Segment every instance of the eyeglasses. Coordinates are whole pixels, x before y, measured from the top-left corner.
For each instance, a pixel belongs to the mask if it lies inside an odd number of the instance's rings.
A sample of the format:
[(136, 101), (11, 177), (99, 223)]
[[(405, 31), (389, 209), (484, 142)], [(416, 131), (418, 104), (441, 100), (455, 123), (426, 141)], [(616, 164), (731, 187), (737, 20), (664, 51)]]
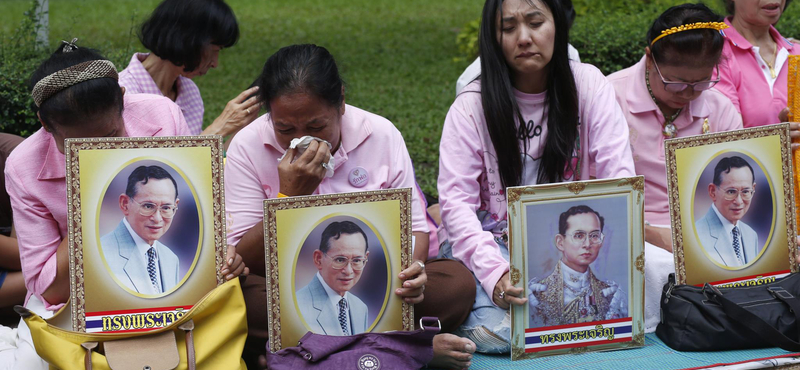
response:
[(326, 254), (328, 253), (323, 253), (326, 257), (331, 258), (332, 262), (332, 267), (338, 270), (343, 269), (349, 264), (352, 266), (353, 270), (363, 270), (368, 260), (367, 258), (363, 257), (355, 257), (351, 259), (347, 257), (341, 256), (337, 256), (331, 257)]
[[(659, 68), (653, 57), (653, 63), (657, 72), (664, 85), (664, 89), (669, 92), (674, 93), (678, 93), (683, 91), (690, 86), (695, 92), (699, 92), (707, 90), (711, 88), (717, 84), (721, 80), (718, 78), (715, 80), (697, 82), (693, 83), (677, 82), (666, 81), (661, 73)], [(716, 68), (717, 72), (717, 76), (719, 76), (719, 66), (717, 63)]]
[(139, 205), (139, 214), (146, 217), (149, 217), (155, 214), (156, 210), (158, 210), (163, 218), (168, 219), (173, 217), (178, 208), (177, 206), (169, 205), (162, 205), (160, 206), (154, 203), (150, 202), (143, 202), (141, 203), (132, 198), (129, 198), (134, 202)]
[(723, 189), (723, 199), (730, 201), (735, 199), (741, 195), (742, 200), (750, 200), (754, 197), (755, 190), (751, 188), (742, 188), (741, 190), (734, 188)]
[(570, 237), (573, 242), (577, 244), (582, 244), (588, 239), (590, 245), (594, 245), (601, 244), (604, 239), (604, 234), (599, 231), (588, 232), (582, 231), (576, 231), (571, 234), (566, 234), (566, 236)]

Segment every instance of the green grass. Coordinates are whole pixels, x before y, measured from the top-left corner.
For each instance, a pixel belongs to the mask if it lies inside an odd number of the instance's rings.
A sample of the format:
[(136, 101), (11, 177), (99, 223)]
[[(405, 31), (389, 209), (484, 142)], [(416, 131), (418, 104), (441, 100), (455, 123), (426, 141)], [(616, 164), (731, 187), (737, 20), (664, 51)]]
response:
[[(314, 43), (328, 48), (336, 59), (346, 84), (346, 99), (348, 103), (388, 118), (402, 132), (415, 165), (417, 178), (425, 191), (435, 194), (438, 169), (438, 144), (445, 115), (454, 98), (455, 81), (469, 61), (453, 61), (459, 54), (454, 41), (459, 28), (480, 15), (483, 0), (228, 0), (240, 23), (241, 36), (237, 45), (221, 53), (219, 68), (196, 80), (206, 104), (205, 124), (209, 124), (220, 113), (227, 102), (252, 83), (259, 73), (266, 59), (281, 47), (298, 43)], [(55, 0), (50, 2), (50, 43), (54, 48), (61, 39), (80, 38), (79, 45), (97, 48), (117, 62), (120, 69), (126, 66), (132, 52), (144, 50), (135, 35), (135, 29), (159, 2), (152, 0)], [(3, 0), (0, 15), (0, 32), (7, 35), (19, 24), (29, 6), (29, 0)]]

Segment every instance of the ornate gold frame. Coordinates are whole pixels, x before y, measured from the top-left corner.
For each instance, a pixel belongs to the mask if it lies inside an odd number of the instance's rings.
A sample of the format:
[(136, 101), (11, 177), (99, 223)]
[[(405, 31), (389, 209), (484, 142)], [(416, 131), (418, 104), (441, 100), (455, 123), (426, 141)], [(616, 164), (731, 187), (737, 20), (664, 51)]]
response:
[[(791, 147), (791, 142), (788, 123), (784, 123), (739, 130), (686, 137), (666, 140), (665, 145), (670, 214), (672, 229), (673, 249), (676, 271), (676, 283), (681, 284), (687, 284), (687, 277), (685, 253), (686, 243), (684, 239), (684, 221), (681, 216), (681, 195), (679, 191), (679, 178), (682, 174), (677, 167), (676, 153), (683, 149), (737, 141), (741, 142), (740, 148), (747, 148), (747, 141), (772, 136), (778, 136), (781, 144), (779, 147), (771, 149), (780, 151), (781, 167), (783, 174), (781, 183), (772, 183), (777, 205), (774, 204), (776, 214), (782, 208), (786, 222), (782, 224), (776, 224), (775, 234), (780, 233), (779, 227), (783, 228), (788, 242), (788, 264), (792, 272), (798, 272), (797, 260), (797, 249), (794, 244), (796, 234), (794, 225), (796, 224), (795, 196)], [(763, 271), (755, 274), (767, 273), (772, 271)], [(698, 282), (688, 282), (693, 285)], [(693, 231), (694, 225), (690, 225)]]
[[(269, 340), (268, 349), (272, 352), (276, 352), (282, 348), (281, 335), (281, 303), (280, 291), (277, 218), (277, 212), (282, 210), (319, 207), (334, 205), (350, 205), (395, 200), (400, 201), (400, 270), (406, 269), (410, 265), (412, 257), (411, 248), (412, 235), (411, 226), (411, 212), (412, 192), (410, 188), (347, 193), (268, 199), (264, 201), (264, 234), (266, 277), (267, 311), (269, 331)], [(414, 322), (413, 307), (403, 301), (402, 306), (402, 329), (407, 331), (413, 330)], [(398, 287), (392, 284), (391, 294)], [(390, 275), (395, 276), (399, 270)]]
[(222, 137), (215, 135), (213, 136), (144, 137), (137, 138), (131, 137), (71, 139), (65, 139), (66, 176), (68, 208), (68, 240), (70, 284), (71, 315), (73, 319), (73, 331), (86, 331), (83, 246), (80, 171), (79, 152), (93, 150), (116, 150), (137, 149), (207, 147), (211, 149), (212, 202), (214, 238), (216, 273), (216, 285), (224, 284), (224, 277), (221, 273), (227, 251), (224, 213), (223, 152), (223, 144)]
[(627, 342), (527, 353), (525, 351), (525, 330), (528, 322), (527, 315), (528, 306), (511, 306), (511, 360), (528, 359), (561, 354), (576, 354), (594, 351), (639, 347), (644, 345), (644, 222), (643, 218), (644, 206), (644, 176), (626, 178), (608, 179), (507, 188), (508, 204), (510, 271), (511, 284), (517, 285), (527, 280), (527, 275), (524, 270), (527, 249), (524, 245), (526, 227), (523, 223), (524, 204), (545, 201), (573, 201), (577, 198), (592, 198), (613, 195), (627, 195), (629, 208), (630, 251), (629, 259), (633, 268), (630, 272), (629, 300), (630, 304), (630, 315), (632, 319), (632, 340)]

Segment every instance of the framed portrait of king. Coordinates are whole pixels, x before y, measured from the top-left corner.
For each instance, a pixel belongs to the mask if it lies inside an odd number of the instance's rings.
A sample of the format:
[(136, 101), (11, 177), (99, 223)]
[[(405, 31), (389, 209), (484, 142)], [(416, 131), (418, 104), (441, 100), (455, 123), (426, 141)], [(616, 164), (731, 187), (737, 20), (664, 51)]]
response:
[(510, 275), (512, 284), (522, 287), (528, 304), (511, 308), (511, 358), (515, 360), (561, 354), (635, 347), (644, 345), (644, 236), (643, 231), (644, 177), (637, 177), (515, 187), (508, 188)]
[(677, 280), (678, 284), (732, 286), (768, 283), (797, 270), (795, 238), (795, 199), (788, 123), (746, 129), (667, 140), (665, 144), (673, 244)]
[(333, 336), (353, 335), (368, 332), (381, 332), (413, 329), (413, 309), (393, 293), (402, 284), (397, 275), (411, 263), (412, 250), (411, 217), (411, 188), (336, 194), (277, 198), (264, 201), (265, 256), (267, 285), (267, 314), (270, 331), (268, 349), (273, 352), (295, 345), (308, 332)]
[(130, 332), (154, 330), (167, 326), (181, 317), (207, 293), (223, 282), (221, 271), (226, 251), (223, 212), (224, 207), (222, 173), (222, 139), (215, 136), (197, 137), (98, 138), (65, 140), (67, 170), (68, 222), (71, 295), (73, 330), (91, 332)]

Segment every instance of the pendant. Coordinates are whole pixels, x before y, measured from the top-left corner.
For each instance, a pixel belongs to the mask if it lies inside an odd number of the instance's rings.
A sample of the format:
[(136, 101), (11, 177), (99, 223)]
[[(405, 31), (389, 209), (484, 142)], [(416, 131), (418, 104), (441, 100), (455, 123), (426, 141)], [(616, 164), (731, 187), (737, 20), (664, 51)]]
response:
[(670, 123), (665, 125), (662, 131), (663, 135), (667, 138), (673, 138), (675, 137), (677, 133), (677, 129), (674, 124)]

